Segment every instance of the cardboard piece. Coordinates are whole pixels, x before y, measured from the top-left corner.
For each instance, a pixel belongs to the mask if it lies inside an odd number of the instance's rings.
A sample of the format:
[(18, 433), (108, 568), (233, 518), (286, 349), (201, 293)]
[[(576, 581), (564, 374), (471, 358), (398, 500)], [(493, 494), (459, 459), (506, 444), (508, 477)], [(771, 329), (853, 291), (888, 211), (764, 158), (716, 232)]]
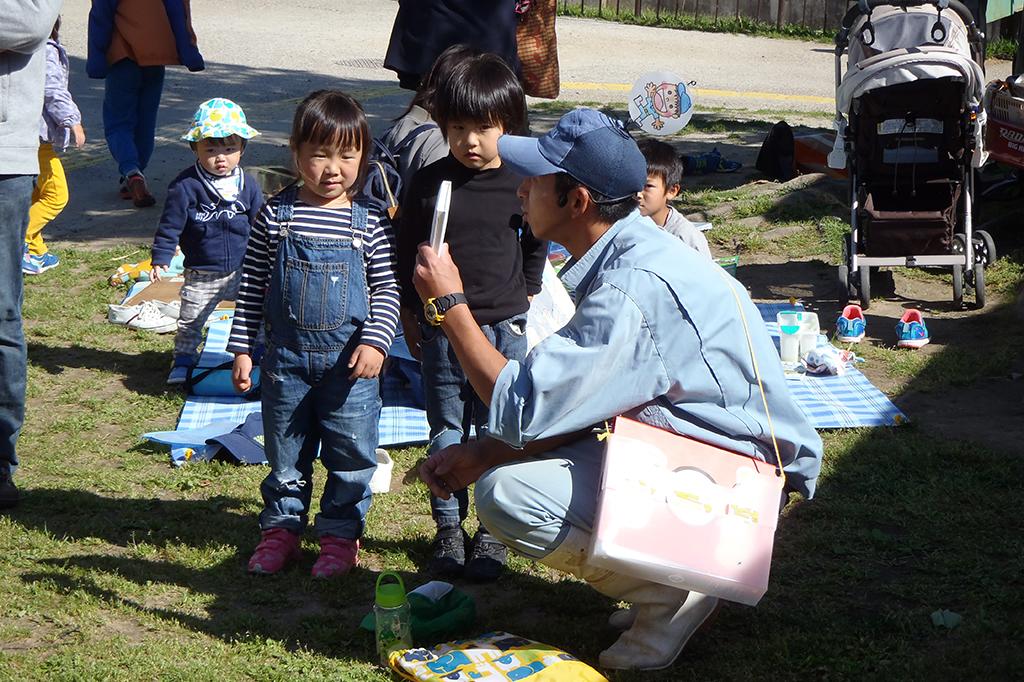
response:
[[(151, 283), (139, 292), (125, 301), (122, 305), (133, 306), (148, 301), (159, 301), (167, 303), (180, 299), (180, 290), (184, 279), (178, 276), (171, 279), (164, 279)], [(216, 309), (234, 309), (234, 301), (222, 301)]]

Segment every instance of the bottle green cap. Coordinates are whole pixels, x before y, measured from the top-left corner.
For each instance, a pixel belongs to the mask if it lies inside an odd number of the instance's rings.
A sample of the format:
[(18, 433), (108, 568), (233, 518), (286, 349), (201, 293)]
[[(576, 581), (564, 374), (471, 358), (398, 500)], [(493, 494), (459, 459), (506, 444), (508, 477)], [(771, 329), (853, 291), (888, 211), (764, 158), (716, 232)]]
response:
[[(386, 608), (393, 608), (398, 607), (406, 603), (406, 594), (402, 578), (396, 572), (384, 572), (379, 575), (376, 584), (375, 603), (380, 606)], [(393, 583), (382, 584), (382, 581), (386, 578), (393, 578), (397, 583)]]

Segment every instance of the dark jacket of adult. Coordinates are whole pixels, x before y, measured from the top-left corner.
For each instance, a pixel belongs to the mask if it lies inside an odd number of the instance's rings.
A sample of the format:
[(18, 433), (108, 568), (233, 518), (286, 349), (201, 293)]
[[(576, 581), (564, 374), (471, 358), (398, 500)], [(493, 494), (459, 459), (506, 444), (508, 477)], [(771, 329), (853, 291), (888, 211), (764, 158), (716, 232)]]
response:
[(520, 68), (517, 54), (515, 0), (400, 0), (384, 64), (385, 68), (395, 71), (399, 75), (401, 87), (416, 90), (422, 75), (426, 74), (439, 54), (453, 44), (467, 44), (486, 52), (492, 52), (503, 58), (519, 76)]

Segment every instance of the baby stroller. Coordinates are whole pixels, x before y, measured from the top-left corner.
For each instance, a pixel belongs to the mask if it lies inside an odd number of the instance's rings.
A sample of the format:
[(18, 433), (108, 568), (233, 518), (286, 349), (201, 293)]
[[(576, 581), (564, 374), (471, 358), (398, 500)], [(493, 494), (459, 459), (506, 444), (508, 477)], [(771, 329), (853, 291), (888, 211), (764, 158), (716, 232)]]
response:
[[(871, 303), (871, 268), (899, 266), (952, 266), (954, 303), (962, 305), (965, 276), (974, 287), (978, 307), (984, 306), (984, 257), (992, 238), (983, 232), (972, 232), (973, 170), (984, 162), (982, 100), (984, 85), (982, 37), (969, 10), (959, 0), (861, 0), (846, 13), (836, 40), (836, 143), (829, 157), (829, 167), (848, 170), (851, 202), (850, 229), (838, 275), (847, 296), (858, 299), (865, 310)], [(847, 73), (842, 72), (842, 56), (847, 55)]]

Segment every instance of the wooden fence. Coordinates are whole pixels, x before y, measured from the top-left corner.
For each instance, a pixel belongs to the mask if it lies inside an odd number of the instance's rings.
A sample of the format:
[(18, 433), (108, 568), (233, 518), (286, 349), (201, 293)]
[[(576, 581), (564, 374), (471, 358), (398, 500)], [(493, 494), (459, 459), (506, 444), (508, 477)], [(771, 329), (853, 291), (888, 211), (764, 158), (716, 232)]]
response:
[(848, 0), (559, 0), (560, 6), (565, 9), (597, 10), (612, 16), (627, 14), (637, 15), (645, 13), (661, 17), (683, 17), (687, 16), (711, 18), (716, 21), (729, 18), (754, 20), (774, 24), (778, 26), (794, 24), (817, 30), (835, 31), (849, 4)]
[[(608, 16), (649, 14), (659, 17), (687, 17), (711, 19), (716, 22), (727, 19), (744, 19), (773, 24), (779, 27), (786, 25), (798, 25), (814, 30), (822, 30), (828, 33), (838, 31), (840, 21), (853, 0), (558, 0), (560, 8), (599, 11)], [(1016, 36), (1017, 17), (989, 24), (986, 31), (991, 38), (1011, 33)]]

